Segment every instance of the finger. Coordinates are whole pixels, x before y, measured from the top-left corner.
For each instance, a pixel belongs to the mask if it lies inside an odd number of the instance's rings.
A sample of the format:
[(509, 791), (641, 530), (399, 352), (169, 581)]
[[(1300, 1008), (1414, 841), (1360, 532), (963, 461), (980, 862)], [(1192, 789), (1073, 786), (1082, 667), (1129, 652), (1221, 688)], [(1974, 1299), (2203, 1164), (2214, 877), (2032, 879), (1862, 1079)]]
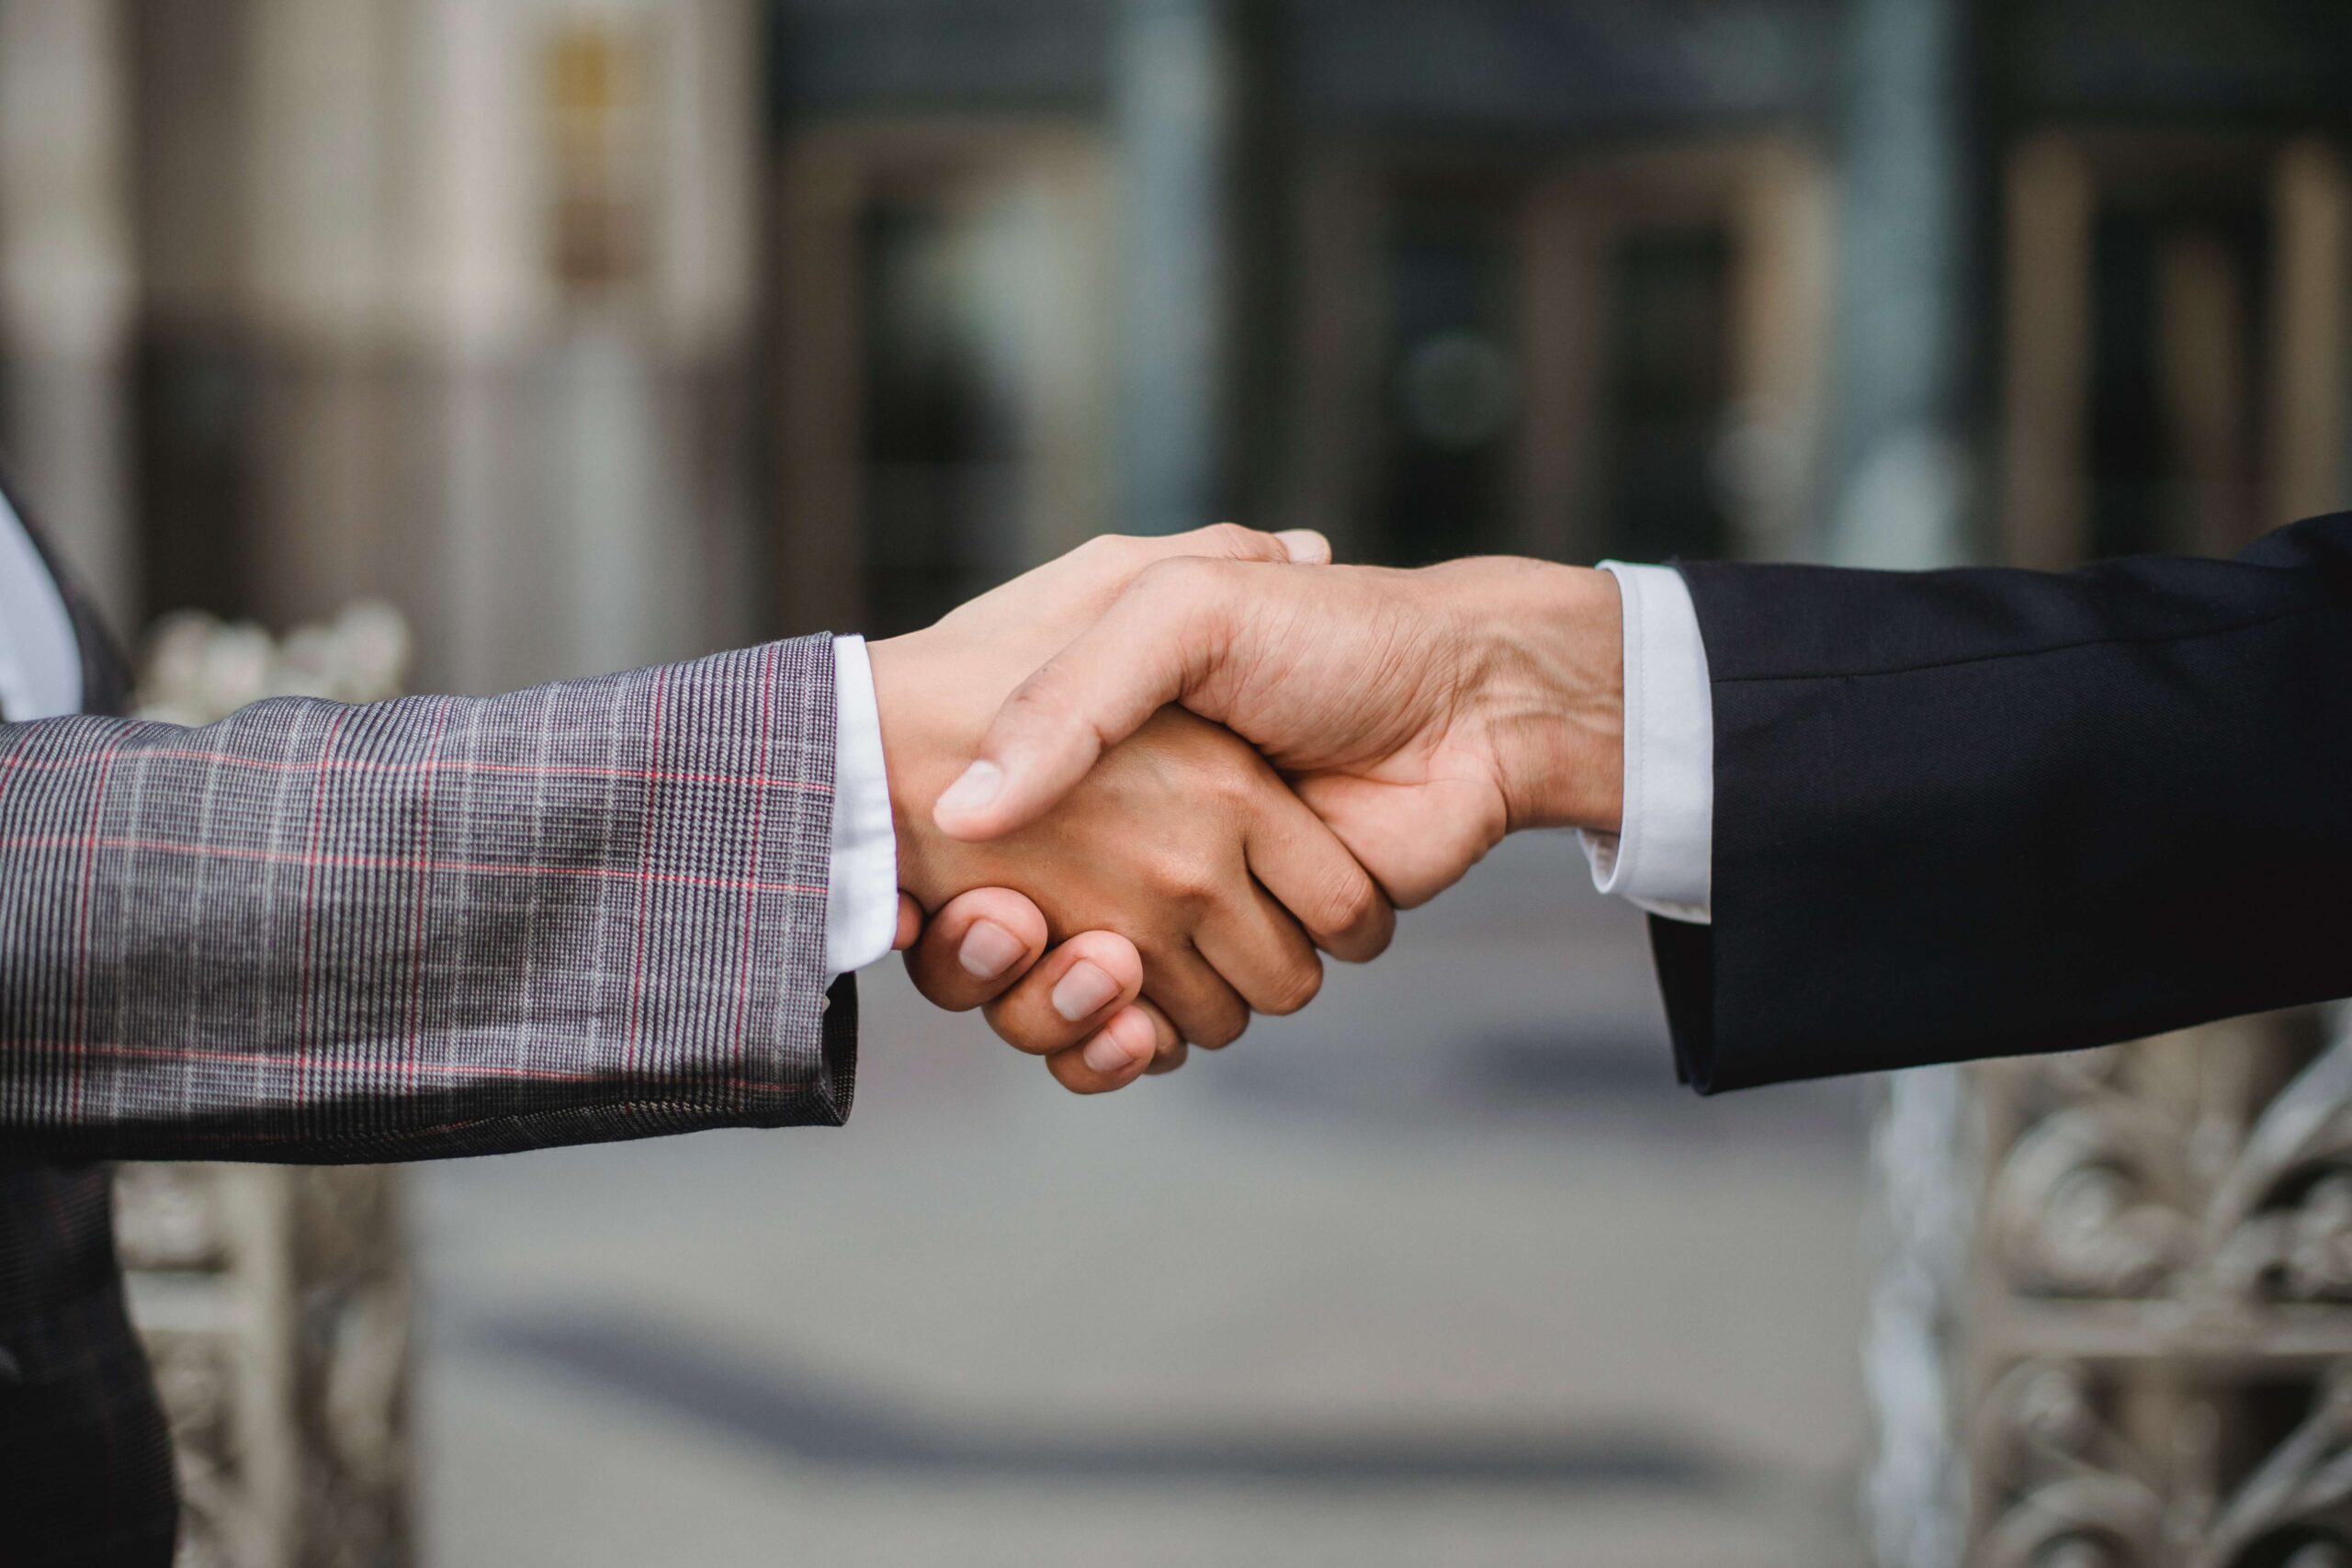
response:
[(1306, 933), (1286, 911), (1253, 882), (1244, 877), (1239, 892), (1221, 900), (1204, 916), (1193, 940), (1200, 954), (1256, 1013), (1286, 1017), (1304, 1009), (1320, 990), (1323, 977), (1322, 963)]
[(1031, 1055), (1048, 1055), (1088, 1042), (1117, 1013), (1136, 999), (1144, 984), (1145, 964), (1131, 941), (1110, 931), (1083, 932), (1059, 946), (987, 1009), (988, 1022), (1005, 1042)]
[(1178, 701), (1209, 676), (1224, 655), (1241, 571), (1266, 570), (1191, 558), (1160, 562), (1138, 575), (1102, 618), (1018, 688), (997, 713), (967, 772), (940, 797), (933, 809), (934, 823), (951, 838), (978, 842), (1002, 835), (1039, 817), (1083, 778), (1108, 748), (1125, 739), (1162, 707)]
[(1166, 1021), (1138, 1005), (1122, 1009), (1084, 1045), (1065, 1050), (1046, 1058), (1048, 1074), (1072, 1093), (1096, 1096), (1124, 1089), (1153, 1068), (1161, 1056), (1162, 1031), (1173, 1031)]
[(1241, 1037), (1249, 1026), (1251, 1013), (1243, 998), (1196, 950), (1190, 949), (1153, 953), (1148, 961), (1146, 996), (1170, 1019), (1182, 1043), (1219, 1050)]
[(1394, 940), (1396, 910), (1377, 883), (1323, 820), (1287, 785), (1271, 775), (1256, 818), (1248, 827), (1245, 847), (1251, 874), (1326, 953), (1347, 963), (1364, 963), (1379, 956)]
[(1227, 522), (1173, 535), (1130, 537), (1139, 565), (1185, 557), (1278, 564), (1310, 565), (1330, 564), (1334, 554), (1329, 538), (1314, 529), (1295, 529), (1268, 534)]
[(1173, 1071), (1184, 1065), (1191, 1049), (1183, 1041), (1174, 1024), (1160, 1009), (1148, 998), (1138, 999), (1133, 1010), (1141, 1013), (1153, 1024), (1156, 1042), (1154, 1059), (1147, 1071), (1148, 1075), (1156, 1076)]
[(1306, 566), (1329, 565), (1334, 556), (1329, 539), (1316, 531), (1302, 528), (1272, 535), (1227, 523), (1168, 536), (1098, 536), (1065, 558), (1039, 570), (1052, 576), (1068, 610), (1083, 623), (1100, 616), (1143, 573), (1162, 563), (1189, 558), (1212, 562)]
[(1334, 833), (1361, 864), (1382, 867), (1381, 890), (1396, 909), (1419, 908), (1458, 882), (1492, 845), (1490, 798), (1482, 787), (1442, 782), (1422, 786), (1423, 802), (1411, 812), (1399, 812), (1390, 801), (1396, 786), (1347, 774), (1325, 773), (1298, 780), (1294, 787), (1302, 802), (1321, 819), (1335, 825)]
[(902, 891), (899, 895), (898, 919), (893, 951), (904, 952), (912, 947), (922, 935), (925, 922), (921, 906), (908, 894)]
[(1007, 889), (979, 889), (952, 899), (925, 927), (906, 958), (909, 974), (920, 993), (942, 1010), (966, 1012), (996, 999), (1031, 972), (1047, 948), (1048, 931), (1046, 919), (1027, 897)]
[(1329, 565), (1335, 559), (1335, 554), (1330, 540), (1318, 531), (1307, 529), (1283, 530), (1274, 536), (1283, 544), (1289, 563), (1300, 565)]

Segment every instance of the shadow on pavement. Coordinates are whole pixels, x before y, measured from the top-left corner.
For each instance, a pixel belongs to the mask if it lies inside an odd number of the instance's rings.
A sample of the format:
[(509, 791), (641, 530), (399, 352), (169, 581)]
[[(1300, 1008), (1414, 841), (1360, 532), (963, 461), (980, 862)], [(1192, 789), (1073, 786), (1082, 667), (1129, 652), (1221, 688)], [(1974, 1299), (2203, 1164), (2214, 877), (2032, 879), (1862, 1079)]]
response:
[(683, 1336), (673, 1325), (615, 1312), (543, 1316), (471, 1316), (450, 1325), (449, 1338), (469, 1349), (526, 1360), (722, 1430), (800, 1463), (839, 1469), (989, 1479), (1203, 1482), (1346, 1488), (1377, 1485), (1475, 1485), (1713, 1493), (1732, 1483), (1732, 1471), (1690, 1445), (1640, 1431), (1608, 1433), (1480, 1432), (1435, 1428), (1395, 1431), (1253, 1430), (1174, 1435), (1113, 1430), (1035, 1434), (957, 1427), (769, 1361), (755, 1364)]

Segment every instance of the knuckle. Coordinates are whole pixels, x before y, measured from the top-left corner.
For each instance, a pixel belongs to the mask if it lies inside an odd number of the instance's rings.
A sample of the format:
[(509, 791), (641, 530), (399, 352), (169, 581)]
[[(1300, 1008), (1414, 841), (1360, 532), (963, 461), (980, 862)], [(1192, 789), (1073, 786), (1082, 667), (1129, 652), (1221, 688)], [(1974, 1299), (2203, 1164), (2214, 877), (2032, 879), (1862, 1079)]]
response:
[(1004, 702), (1002, 713), (1018, 723), (1031, 724), (1061, 718), (1069, 707), (1069, 673), (1058, 665), (1050, 663), (1032, 673)]
[(1355, 962), (1369, 963), (1381, 957), (1393, 944), (1396, 934), (1396, 925), (1392, 916), (1382, 915), (1361, 934), (1355, 948)]
[(1224, 563), (1193, 555), (1154, 561), (1136, 574), (1131, 592), (1147, 599), (1182, 606), (1191, 605), (1214, 598), (1225, 578)]
[(1073, 554), (1094, 561), (1112, 562), (1125, 560), (1136, 554), (1144, 542), (1135, 536), (1107, 533), (1093, 536), (1080, 546)]
[(1245, 570), (1229, 561), (1188, 557), (1154, 562), (1138, 572), (1127, 591), (1123, 611), (1148, 636), (1171, 637), (1181, 642), (1214, 646), (1221, 643), (1242, 596), (1235, 573)]
[(1200, 1032), (1189, 1043), (1209, 1051), (1223, 1050), (1238, 1041), (1249, 1030), (1250, 1017), (1246, 1010), (1235, 1008), (1230, 1010), (1221, 1009), (1201, 1021)]
[(1253, 759), (1246, 754), (1218, 747), (1212, 754), (1193, 760), (1184, 784), (1189, 796), (1223, 807), (1228, 818), (1238, 822), (1254, 817), (1272, 784), (1251, 763)]
[(1324, 973), (1321, 963), (1310, 957), (1287, 965), (1274, 977), (1261, 1010), (1271, 1016), (1286, 1017), (1300, 1012), (1314, 1001), (1323, 986)]
[(1169, 851), (1162, 855), (1153, 876), (1159, 897), (1192, 911), (1215, 902), (1222, 894), (1225, 881), (1210, 857), (1185, 849)]
[(1250, 559), (1269, 554), (1267, 537), (1256, 531), (1230, 522), (1222, 522), (1198, 530), (1195, 536), (1204, 553), (1237, 559)]
[(1385, 900), (1370, 878), (1359, 874), (1342, 877), (1326, 894), (1317, 910), (1322, 931), (1351, 935), (1365, 931), (1379, 919)]

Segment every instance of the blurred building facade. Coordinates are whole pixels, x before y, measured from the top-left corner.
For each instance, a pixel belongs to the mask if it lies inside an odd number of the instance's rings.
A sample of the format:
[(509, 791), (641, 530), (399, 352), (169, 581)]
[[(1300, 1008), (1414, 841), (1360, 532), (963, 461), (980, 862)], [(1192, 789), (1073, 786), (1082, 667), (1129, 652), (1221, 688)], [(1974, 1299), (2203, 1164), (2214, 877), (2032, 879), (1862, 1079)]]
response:
[[(425, 680), (490, 687), (822, 626), (900, 627), (1092, 531), (1179, 527), (1221, 514), (1331, 528), (1354, 555), (1403, 561), (1501, 547), (1562, 557), (1819, 553), (1898, 531), (1900, 468), (1849, 527), (1837, 499), (1869, 434), (1838, 378), (1871, 346), (1950, 361), (1962, 554), (2047, 562), (2139, 547), (2221, 548), (2337, 493), (2341, 471), (2342, 12), (2305, 4), (1959, 6), (1951, 0), (7, 0), (0, 6), (0, 328), (6, 449), (44, 509), (124, 616), (192, 606), (287, 622), (383, 592), (419, 626)], [(1914, 91), (1869, 61), (1871, 16), (1951, 19), (1952, 112), (1903, 152)], [(1948, 266), (1947, 350), (1905, 325)], [(1840, 172), (1871, 217), (1840, 225)], [(1876, 121), (1856, 77), (1891, 84)]]
[(8, 444), (27, 489), (126, 617), (194, 606), (285, 624), (377, 592), (415, 617), (432, 679), (482, 687), (608, 667), (749, 637), (752, 612), (750, 385), (758, 351), (753, 276), (763, 143), (757, 17), (750, 4), (617, 6), (384, 3), (153, 5), (27, 0), (0, 11), (7, 121), (0, 197), (7, 284)]
[[(1091, 533), (1241, 519), (1331, 531), (1346, 557), (1409, 562), (1489, 549), (1558, 557), (1813, 556), (1900, 566), (1984, 558), (2046, 566), (2138, 549), (2218, 552), (2346, 497), (2352, 241), (2352, 8), (2304, 0), (0, 0), (0, 449), (124, 621), (188, 605), (286, 624), (380, 594), (417, 628), (421, 682), (484, 691), (816, 628), (901, 630)], [(1895, 1226), (1942, 1247), (1894, 1252), (1889, 1337), (1872, 1347), (1883, 1393), (1922, 1367), (1937, 1398), (1894, 1411), (1918, 1442), (1881, 1481), (1888, 1562), (1939, 1562), (2004, 1529), (2042, 1552), (2052, 1485), (2105, 1484), (2083, 1540), (2154, 1532), (2118, 1562), (2220, 1562), (2211, 1526), (2282, 1444), (2322, 1451), (2337, 1277), (2306, 1268), (2292, 1303), (2238, 1291), (2204, 1363), (2153, 1323), (2209, 1283), (2189, 1244), (2128, 1269), (2098, 1248), (2148, 1190), (2193, 1231), (2279, 1104), (2306, 1118), (2339, 1043), (2281, 1025), (2239, 1079), (2185, 1087), (2175, 1047), (2080, 1080), (1928, 1078), (1894, 1091)], [(2092, 1260), (2040, 1255), (2027, 1212), (2086, 1214)], [(2041, 1169), (2052, 1121), (2106, 1130), (2056, 1176)], [(2156, 1452), (2124, 1461), (2048, 1441), (2034, 1418)], [(2301, 1145), (2275, 1181), (2335, 1201)], [(2211, 1504), (2196, 1522), (2163, 1508), (2194, 1476)], [(1966, 1319), (2030, 1331), (1968, 1339)]]

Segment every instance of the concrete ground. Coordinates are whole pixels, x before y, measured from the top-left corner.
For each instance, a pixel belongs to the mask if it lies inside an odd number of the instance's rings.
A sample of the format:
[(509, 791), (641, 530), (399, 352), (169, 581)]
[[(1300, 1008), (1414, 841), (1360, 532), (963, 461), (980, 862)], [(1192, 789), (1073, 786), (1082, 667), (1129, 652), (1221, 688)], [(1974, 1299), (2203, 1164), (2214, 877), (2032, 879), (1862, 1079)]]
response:
[(892, 969), (870, 980), (858, 1110), (848, 1131), (727, 1135), (447, 1166), (419, 1179), (429, 1311), (423, 1393), (430, 1560), (445, 1568), (724, 1565), (1577, 1564), (1578, 1568), (1841, 1568), (1858, 1562), (1849, 1503), (1863, 1438), (1859, 1382), (1860, 1115), (1857, 1090), (1814, 1087), (1702, 1103), (1674, 1087), (1637, 918), (1594, 897), (1571, 840), (1515, 843), (1450, 902), (1410, 917), (1389, 961), (1337, 975), (1316, 1010), (1114, 1100), (1074, 1101), (972, 1021), (929, 1013)]

